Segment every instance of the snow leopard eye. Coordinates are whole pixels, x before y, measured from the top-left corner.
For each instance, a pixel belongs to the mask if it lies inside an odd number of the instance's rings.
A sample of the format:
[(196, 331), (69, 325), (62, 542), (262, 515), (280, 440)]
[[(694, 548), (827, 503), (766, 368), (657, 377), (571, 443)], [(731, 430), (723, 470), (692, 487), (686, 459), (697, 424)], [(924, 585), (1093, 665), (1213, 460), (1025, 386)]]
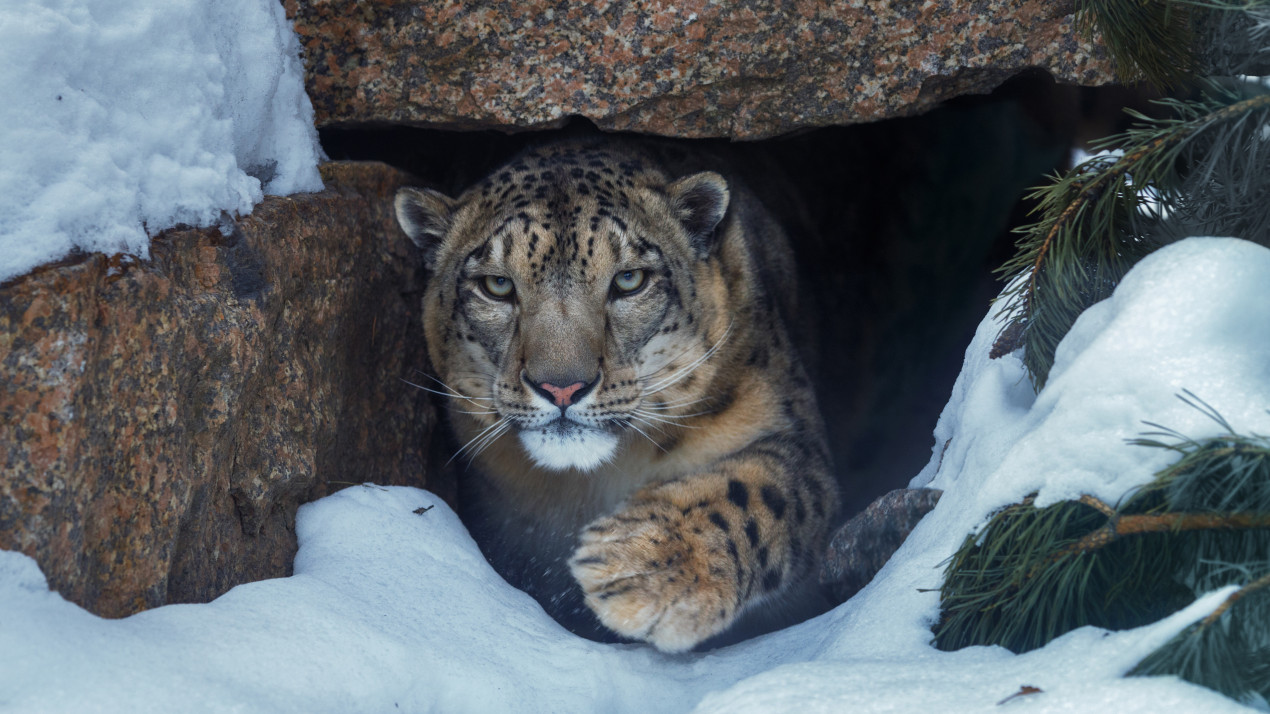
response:
[(613, 283), (614, 287), (619, 295), (630, 295), (636, 292), (642, 288), (645, 282), (646, 276), (645, 271), (641, 269), (621, 271), (615, 277)]
[(511, 298), (514, 292), (514, 284), (510, 279), (503, 276), (488, 275), (483, 278), (481, 285), (485, 293), (490, 297), (497, 300), (507, 300)]

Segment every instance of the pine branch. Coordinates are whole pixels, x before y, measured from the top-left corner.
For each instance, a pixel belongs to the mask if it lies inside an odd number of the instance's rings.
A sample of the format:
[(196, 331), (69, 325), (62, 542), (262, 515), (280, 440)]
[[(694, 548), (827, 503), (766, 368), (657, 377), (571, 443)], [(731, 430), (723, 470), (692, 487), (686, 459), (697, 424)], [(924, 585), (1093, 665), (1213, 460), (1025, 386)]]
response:
[(1129, 676), (1175, 675), (1191, 682), (1217, 690), (1234, 699), (1250, 703), (1270, 701), (1270, 631), (1265, 627), (1270, 615), (1270, 571), (1233, 592), (1220, 606), (1202, 620), (1192, 625), (1145, 658), (1130, 672)]
[[(1028, 501), (995, 514), (978, 538), (970, 536), (950, 563), (941, 592), (941, 619), (935, 630), (935, 645), (948, 651), (971, 645), (997, 644), (1018, 652), (1033, 650), (1068, 631), (1088, 624), (1117, 630), (1163, 617), (1189, 602), (1188, 594), (1169, 578), (1164, 546), (1159, 532), (1128, 538), (1114, 537), (1107, 527), (1109, 518), (1087, 503), (1070, 500), (1039, 509)], [(1110, 592), (1119, 592), (1119, 598), (1106, 597)]]
[[(969, 536), (949, 563), (941, 593), (941, 619), (935, 630), (935, 645), (946, 650), (970, 645), (999, 644), (1018, 652), (1033, 649), (1074, 628), (1088, 624), (1114, 629), (1143, 625), (1169, 615), (1208, 591), (1232, 583), (1250, 583), (1270, 570), (1270, 437), (1234, 434), (1223, 417), (1192, 393), (1179, 397), (1214, 420), (1226, 433), (1200, 441), (1163, 428), (1130, 443), (1175, 451), (1181, 457), (1115, 507), (1091, 496), (1036, 509), (1031, 498), (994, 514), (982, 532)], [(1251, 614), (1253, 625), (1270, 634), (1270, 608), (1261, 609), (1240, 607)]]
[(1210, 627), (1229, 611), (1239, 600), (1264, 588), (1270, 587), (1270, 572), (1268, 574), (1232, 593), (1223, 603), (1199, 623), (1201, 627)]
[(1085, 0), (1078, 4), (1076, 12), (1077, 27), (1087, 38), (1099, 33), (1112, 58), (1121, 81), (1128, 82), (1141, 78), (1158, 87), (1164, 88), (1177, 86), (1193, 78), (1196, 70), (1196, 39), (1190, 3), (1173, 0)]
[[(1247, 98), (1217, 91), (1206, 100), (1161, 102), (1174, 111), (1175, 118), (1156, 120), (1137, 114), (1140, 123), (1125, 133), (1105, 140), (1102, 147), (1125, 147), (1121, 157), (1098, 156), (1057, 177), (1051, 185), (1036, 189), (1028, 198), (1038, 201), (1039, 222), (1019, 228), (1018, 254), (997, 271), (1012, 281), (1000, 298), (1006, 321), (991, 353), (996, 357), (1024, 347), (1023, 361), (1038, 392), (1047, 380), (1057, 345), (1086, 307), (1109, 296), (1122, 277), (1138, 260), (1186, 230), (1237, 220), (1246, 213), (1245, 230), (1270, 227), (1270, 196), (1258, 202), (1247, 195), (1270, 191), (1270, 178), (1245, 180), (1247, 191), (1233, 191), (1238, 179), (1220, 175), (1219, 167), (1231, 164), (1201, 160), (1220, 147), (1229, 159), (1236, 150), (1244, 152), (1234, 164), (1264, 173), (1263, 166), (1252, 162), (1267, 151), (1260, 140), (1260, 127), (1270, 120), (1270, 95), (1264, 93)], [(1241, 202), (1234, 210), (1203, 211), (1200, 206), (1233, 204), (1232, 192)]]
[(1202, 13), (1197, 19), (1195, 30), (1200, 39), (1197, 60), (1202, 72), (1215, 77), (1256, 76), (1270, 74), (1270, 0), (1218, 0), (1209, 12)]
[(1178, 88), (1194, 82), (1202, 70), (1220, 76), (1255, 74), (1266, 58), (1261, 51), (1265, 44), (1260, 42), (1270, 0), (1082, 0), (1076, 7), (1076, 27), (1087, 40), (1100, 35), (1122, 82), (1142, 80), (1160, 89)]
[(1122, 538), (1149, 533), (1176, 533), (1198, 530), (1226, 530), (1256, 528), (1270, 528), (1270, 514), (1258, 514), (1170, 513), (1159, 515), (1112, 515), (1106, 524), (1060, 551), (1056, 556), (1063, 557), (1084, 553), (1104, 547)]

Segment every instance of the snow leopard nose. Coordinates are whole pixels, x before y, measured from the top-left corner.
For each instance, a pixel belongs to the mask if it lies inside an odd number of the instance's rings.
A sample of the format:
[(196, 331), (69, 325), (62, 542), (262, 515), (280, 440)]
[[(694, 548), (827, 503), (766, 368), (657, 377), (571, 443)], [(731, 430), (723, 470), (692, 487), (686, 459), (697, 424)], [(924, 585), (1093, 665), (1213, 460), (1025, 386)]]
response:
[(566, 387), (560, 387), (547, 383), (543, 383), (539, 386), (550, 394), (556, 406), (567, 406), (571, 404), (573, 395), (585, 385), (581, 382), (577, 382)]
[(598, 381), (598, 377), (589, 383), (578, 381), (562, 386), (550, 382), (530, 383), (534, 390), (546, 397), (556, 406), (563, 410), (575, 403), (592, 390)]

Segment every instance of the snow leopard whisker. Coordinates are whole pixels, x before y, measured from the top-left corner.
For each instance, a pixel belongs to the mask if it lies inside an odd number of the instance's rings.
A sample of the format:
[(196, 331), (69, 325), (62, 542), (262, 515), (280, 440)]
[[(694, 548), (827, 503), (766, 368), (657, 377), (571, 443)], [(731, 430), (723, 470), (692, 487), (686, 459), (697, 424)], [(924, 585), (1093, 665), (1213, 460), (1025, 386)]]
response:
[(630, 413), (636, 415), (646, 422), (650, 420), (656, 422), (677, 426), (683, 428), (699, 428), (701, 427), (685, 424), (681, 424), (676, 421), (689, 418), (685, 416), (659, 415), (650, 413), (636, 409)]
[(486, 436), (474, 451), (470, 455), (470, 459), (474, 459), (493, 444), (501, 436), (511, 428), (511, 423), (507, 422), (490, 434)]
[[(420, 370), (415, 370), (415, 372), (422, 375), (435, 382), (449, 392), (442, 395), (476, 401), (493, 401), (493, 397), (475, 397), (464, 394), (458, 390), (436, 377)], [(412, 383), (403, 379), (409, 384), (434, 393), (441, 394), (441, 393)], [(488, 378), (489, 376), (482, 373), (470, 372), (470, 374), (482, 376)]]
[(467, 399), (461, 395), (453, 394), (432, 389), (418, 384), (400, 377), (401, 381), (420, 390), (441, 396), (453, 398)]
[(640, 434), (652, 444), (665, 453), (666, 449), (659, 443), (637, 426), (636, 426), (628, 420), (621, 420), (620, 423), (626, 427), (632, 429)]
[[(664, 416), (674, 416), (665, 412), (673, 412), (703, 402), (712, 400), (713, 397), (708, 396), (694, 399), (685, 399), (678, 402), (672, 402), (663, 404), (655, 401), (641, 402), (637, 408)], [(710, 413), (714, 409), (706, 409), (697, 413), (698, 414)], [(694, 415), (681, 415), (684, 416), (696, 416)]]
[(646, 419), (647, 418), (631, 415), (628, 419), (645, 425), (663, 435), (667, 434), (666, 430), (662, 427)]
[[(482, 443), (485, 437), (496, 430), (500, 427), (507, 426), (511, 420), (511, 416), (502, 416), (492, 424), (486, 427), (480, 432), (460, 448), (445, 464), (448, 465), (465, 452), (473, 448), (477, 448)], [(476, 453), (472, 453), (469, 458), (474, 458)]]
[(494, 443), (505, 433), (511, 428), (511, 423), (504, 423), (494, 430), (484, 436), (468, 454), (469, 463), (482, 453)]
[[(655, 370), (638, 378), (642, 383), (646, 383), (656, 378), (661, 374), (671, 368), (674, 363), (697, 347), (695, 344), (687, 347), (672, 357), (666, 360), (662, 366)], [(732, 329), (733, 323), (731, 321), (725, 330), (719, 341), (715, 343), (716, 346), (726, 339)]]
[(490, 380), (494, 380), (496, 376), (492, 373), (474, 370), (459, 370), (452, 373), (456, 375), (467, 375), (481, 377)]
[(678, 415), (664, 414), (658, 415), (670, 419), (686, 419), (694, 417), (716, 413), (712, 408), (705, 410), (689, 414)]
[(498, 414), (495, 410), (489, 409), (490, 405), (478, 403), (486, 401), (494, 401), (493, 398), (479, 397), (472, 397), (459, 392), (440, 380), (425, 374), (449, 391), (443, 392), (420, 385), (403, 378), (402, 381), (423, 391), (445, 397), (469, 402), (472, 406), (479, 409), (468, 411), (455, 408), (456, 412), (475, 415), (485, 415)]
[(668, 388), (685, 378), (703, 364), (718, 351), (729, 336), (732, 330), (732, 322), (712, 347), (687, 365), (653, 385), (644, 389), (644, 396), (655, 394)]
[(693, 350), (696, 346), (695, 344), (687, 347), (672, 357), (666, 360), (662, 366), (638, 378), (642, 382), (647, 382), (659, 377), (659, 376), (671, 369), (675, 362)]
[(652, 385), (645, 388), (644, 393), (645, 396), (655, 394), (672, 385), (685, 376), (701, 364), (710, 356), (711, 352), (708, 349), (707, 352), (692, 361), (681, 367)]
[[(483, 407), (488, 405), (477, 404), (475, 400), (485, 400), (488, 398), (476, 398), (460, 395), (447, 393), (425, 387), (404, 379), (400, 380), (423, 391), (453, 399), (456, 399), (473, 402), (473, 406)], [(463, 413), (474, 414), (491, 414), (498, 413), (492, 410), (480, 412), (474, 411), (455, 410)]]
[(686, 407), (695, 404), (713, 399), (711, 396), (696, 398), (687, 398), (677, 401), (660, 403), (655, 401), (646, 404), (642, 404), (641, 408), (653, 411), (669, 411)]

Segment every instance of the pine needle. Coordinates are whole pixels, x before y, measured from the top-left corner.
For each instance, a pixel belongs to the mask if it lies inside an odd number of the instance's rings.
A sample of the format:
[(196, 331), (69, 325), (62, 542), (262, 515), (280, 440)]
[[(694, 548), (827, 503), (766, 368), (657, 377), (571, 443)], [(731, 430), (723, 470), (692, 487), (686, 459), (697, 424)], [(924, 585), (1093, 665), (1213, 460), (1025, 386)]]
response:
[(1265, 625), (1270, 622), (1270, 572), (1244, 586), (1230, 596), (1214, 613), (1192, 625), (1144, 659), (1130, 672), (1130, 676), (1172, 675), (1211, 688), (1237, 700), (1250, 704), (1264, 704), (1270, 700), (1270, 630)]
[(1112, 58), (1121, 81), (1126, 82), (1143, 79), (1160, 88), (1176, 87), (1194, 77), (1196, 66), (1196, 36), (1190, 3), (1173, 0), (1085, 0), (1078, 4), (1076, 14), (1077, 27), (1088, 37), (1096, 33), (1100, 35)]
[(1267, 58), (1265, 36), (1270, 0), (1081, 0), (1076, 6), (1076, 27), (1088, 39), (1100, 37), (1114, 64), (1120, 80), (1127, 83), (1142, 80), (1162, 91), (1190, 85), (1202, 71), (1211, 76), (1231, 76), (1261, 73)]

